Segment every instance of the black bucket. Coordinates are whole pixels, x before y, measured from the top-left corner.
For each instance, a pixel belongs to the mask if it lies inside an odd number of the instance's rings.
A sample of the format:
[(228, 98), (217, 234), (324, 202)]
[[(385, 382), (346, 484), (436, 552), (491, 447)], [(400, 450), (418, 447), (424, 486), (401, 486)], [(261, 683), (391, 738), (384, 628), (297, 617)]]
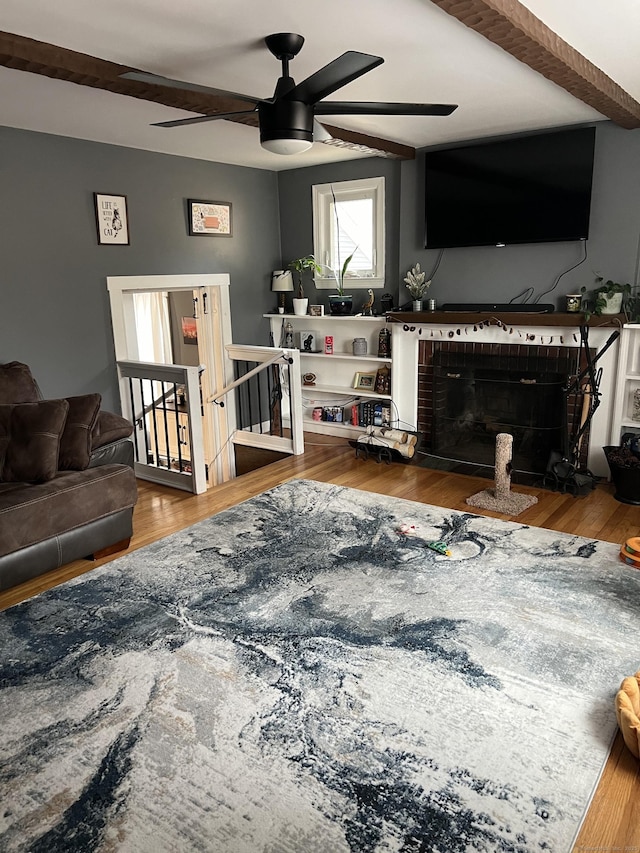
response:
[[(614, 498), (622, 503), (634, 505), (640, 505), (640, 464), (633, 466), (618, 464), (614, 457), (621, 452), (621, 447), (615, 446), (605, 446), (603, 450), (608, 463), (611, 474), (611, 478), (615, 488)], [(632, 454), (638, 458), (637, 454)]]

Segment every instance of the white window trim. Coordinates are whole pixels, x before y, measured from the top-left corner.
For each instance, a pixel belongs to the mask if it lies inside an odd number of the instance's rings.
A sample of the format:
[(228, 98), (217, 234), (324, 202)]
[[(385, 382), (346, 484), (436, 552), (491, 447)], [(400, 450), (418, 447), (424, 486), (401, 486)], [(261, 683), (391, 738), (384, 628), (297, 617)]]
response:
[(318, 290), (336, 290), (336, 279), (328, 270), (326, 265), (329, 258), (330, 233), (332, 224), (329, 217), (334, 194), (337, 199), (371, 198), (373, 202), (374, 230), (374, 277), (351, 278), (345, 279), (345, 289), (383, 289), (385, 282), (385, 181), (384, 176), (357, 180), (336, 182), (312, 186), (314, 256), (322, 266), (322, 273), (314, 276), (315, 285)]

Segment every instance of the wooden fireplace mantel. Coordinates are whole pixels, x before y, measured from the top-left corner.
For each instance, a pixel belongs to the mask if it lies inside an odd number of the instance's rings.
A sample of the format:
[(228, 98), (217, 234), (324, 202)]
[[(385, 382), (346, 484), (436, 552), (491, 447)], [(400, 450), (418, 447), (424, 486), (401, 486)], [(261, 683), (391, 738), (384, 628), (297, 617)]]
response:
[[(584, 314), (554, 312), (550, 313), (473, 311), (475, 312), (451, 311), (419, 312), (398, 311), (386, 313), (386, 317), (393, 322), (414, 325), (446, 325), (477, 324), (481, 323), (489, 325), (497, 322), (509, 326), (541, 326), (571, 328), (578, 328), (585, 323)], [(627, 320), (624, 314), (592, 316), (586, 324), (591, 328), (604, 327), (612, 327), (621, 328)]]

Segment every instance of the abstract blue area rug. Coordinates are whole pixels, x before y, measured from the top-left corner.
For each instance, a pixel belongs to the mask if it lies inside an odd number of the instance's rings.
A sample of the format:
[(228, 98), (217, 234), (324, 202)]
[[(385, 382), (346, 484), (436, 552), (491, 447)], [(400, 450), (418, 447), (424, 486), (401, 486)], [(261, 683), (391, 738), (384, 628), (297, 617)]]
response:
[[(638, 670), (637, 615), (640, 610), (640, 572), (620, 564), (616, 545), (300, 479), (281, 486), (0, 614), (1, 672), (0, 850), (39, 853), (106, 851), (214, 851), (218, 853), (461, 853), (465, 851), (569, 851), (599, 776), (616, 726), (612, 699), (623, 676)], [(450, 557), (428, 548), (434, 540), (446, 541)], [(415, 528), (409, 536), (397, 532), (402, 524)]]

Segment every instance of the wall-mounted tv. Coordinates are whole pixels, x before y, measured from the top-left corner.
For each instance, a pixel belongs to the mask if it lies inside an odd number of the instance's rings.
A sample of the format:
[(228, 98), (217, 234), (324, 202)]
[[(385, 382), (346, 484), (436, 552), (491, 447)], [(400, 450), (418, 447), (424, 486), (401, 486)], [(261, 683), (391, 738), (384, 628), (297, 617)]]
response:
[(500, 139), (455, 147), (427, 151), (425, 155), (425, 248), (440, 248), (583, 240), (588, 239), (595, 135), (595, 128), (589, 127)]

